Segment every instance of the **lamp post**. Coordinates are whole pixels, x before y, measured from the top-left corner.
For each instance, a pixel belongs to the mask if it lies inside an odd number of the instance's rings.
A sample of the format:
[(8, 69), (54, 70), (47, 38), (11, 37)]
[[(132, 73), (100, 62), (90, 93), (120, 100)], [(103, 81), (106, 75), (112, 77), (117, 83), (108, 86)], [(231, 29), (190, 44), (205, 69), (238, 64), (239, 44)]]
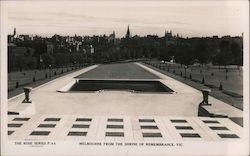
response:
[(39, 60), (40, 66), (40, 71), (42, 68), (43, 60), (40, 54)]
[(51, 70), (51, 65), (50, 63), (49, 67), (50, 79), (51, 77), (51, 72), (52, 68)]
[(186, 79), (186, 71), (187, 67), (186, 64), (184, 68), (185, 70), (185, 81)]
[(225, 77), (227, 80), (228, 76), (227, 73), (228, 75), (228, 71), (227, 67), (225, 71), (226, 75)]

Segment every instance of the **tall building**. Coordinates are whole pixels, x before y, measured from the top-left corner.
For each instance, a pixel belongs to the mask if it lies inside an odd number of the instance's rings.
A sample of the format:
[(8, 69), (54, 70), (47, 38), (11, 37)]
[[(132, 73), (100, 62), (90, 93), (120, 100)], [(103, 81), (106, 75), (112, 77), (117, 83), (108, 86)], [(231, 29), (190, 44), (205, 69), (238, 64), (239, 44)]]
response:
[(108, 40), (108, 42), (113, 44), (116, 45), (115, 31), (113, 31), (113, 33), (109, 35)]
[(13, 37), (16, 37), (16, 28), (14, 28), (14, 32)]
[(165, 42), (166, 46), (171, 45), (169, 44), (173, 44), (173, 37), (171, 29), (168, 33), (168, 31), (165, 31)]
[(131, 36), (130, 32), (129, 25), (128, 26), (127, 32), (125, 38), (130, 38)]
[(8, 35), (8, 43), (14, 43), (17, 37), (16, 30), (16, 29), (15, 27), (12, 35)]

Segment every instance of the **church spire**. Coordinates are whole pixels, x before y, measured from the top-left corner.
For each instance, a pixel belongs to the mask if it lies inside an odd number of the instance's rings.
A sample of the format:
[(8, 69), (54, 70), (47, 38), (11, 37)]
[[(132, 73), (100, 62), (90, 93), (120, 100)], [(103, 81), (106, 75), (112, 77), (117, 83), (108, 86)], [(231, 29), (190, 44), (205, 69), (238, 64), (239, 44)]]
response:
[(129, 24), (128, 26), (127, 33), (126, 34), (126, 38), (130, 38), (131, 36), (129, 28)]
[(14, 31), (13, 36), (17, 35), (16, 34), (16, 28), (14, 28)]

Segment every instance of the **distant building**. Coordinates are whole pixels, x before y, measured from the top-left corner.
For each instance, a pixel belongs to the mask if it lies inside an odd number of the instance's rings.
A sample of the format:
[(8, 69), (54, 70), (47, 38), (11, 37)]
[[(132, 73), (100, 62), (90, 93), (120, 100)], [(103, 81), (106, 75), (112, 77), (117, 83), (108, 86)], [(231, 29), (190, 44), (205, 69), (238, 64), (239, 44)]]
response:
[(128, 26), (125, 38), (131, 38), (131, 32), (130, 34), (129, 24)]
[(83, 46), (82, 50), (84, 54), (91, 54), (95, 53), (95, 49), (93, 45), (87, 45)]
[(77, 53), (79, 51), (82, 44), (82, 42), (77, 41), (74, 42), (75, 44), (74, 43), (76, 50)]
[(94, 52), (94, 48), (91, 44), (90, 46), (90, 53), (93, 54)]
[(15, 27), (12, 35), (8, 35), (8, 43), (14, 43), (16, 39), (17, 35), (16, 33), (16, 29)]
[(108, 42), (114, 44), (112, 45), (116, 45), (115, 31), (114, 30), (112, 34), (110, 34), (110, 36), (108, 38)]
[(174, 44), (174, 38), (172, 34), (172, 33), (171, 29), (170, 32), (166, 31), (165, 32), (165, 42), (166, 46), (171, 45), (169, 44)]
[(28, 35), (20, 35), (19, 34), (18, 39), (22, 41), (27, 41), (31, 40), (31, 37)]
[(54, 47), (54, 45), (50, 42), (46, 42), (47, 52), (49, 55), (53, 55)]
[(74, 38), (69, 36), (66, 37), (66, 42), (68, 43), (72, 43), (74, 40)]

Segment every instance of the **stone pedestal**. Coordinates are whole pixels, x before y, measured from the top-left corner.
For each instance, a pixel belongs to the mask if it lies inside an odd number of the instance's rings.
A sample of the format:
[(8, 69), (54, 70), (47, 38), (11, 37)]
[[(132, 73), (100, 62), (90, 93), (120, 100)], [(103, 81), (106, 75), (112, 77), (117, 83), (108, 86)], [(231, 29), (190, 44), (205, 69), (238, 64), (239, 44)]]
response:
[(32, 87), (25, 87), (23, 88), (25, 95), (25, 99), (21, 102), (24, 103), (31, 103), (29, 93), (30, 95), (30, 93), (32, 89)]
[(209, 104), (208, 100), (209, 94), (211, 91), (210, 89), (202, 89), (201, 92), (202, 90), (203, 97), (203, 101), (200, 103), (203, 105), (212, 105), (210, 104)]

